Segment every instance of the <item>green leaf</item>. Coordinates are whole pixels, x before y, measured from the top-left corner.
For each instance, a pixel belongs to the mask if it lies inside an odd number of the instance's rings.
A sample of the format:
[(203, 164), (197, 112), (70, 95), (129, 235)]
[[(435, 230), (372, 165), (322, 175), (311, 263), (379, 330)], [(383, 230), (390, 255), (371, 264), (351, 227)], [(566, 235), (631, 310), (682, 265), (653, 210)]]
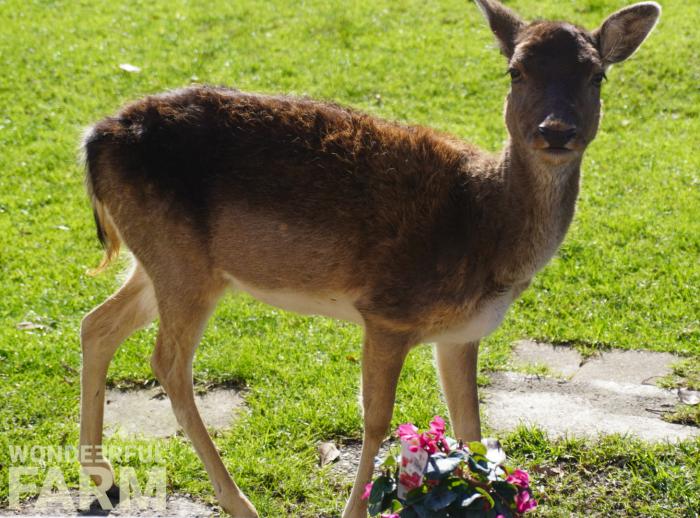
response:
[(402, 511), (398, 513), (401, 518), (419, 518), (418, 514), (416, 513), (414, 509), (410, 507), (405, 507)]
[(458, 494), (455, 492), (449, 491), (447, 488), (439, 486), (429, 493), (425, 500), (425, 507), (431, 510), (436, 511), (446, 508), (457, 498)]
[(405, 507), (399, 514), (401, 518), (420, 518), (417, 512), (411, 507)]
[(472, 457), (468, 457), (468, 465), (470, 470), (475, 473), (481, 473), (487, 475), (490, 473), (486, 461), (480, 461)]
[(481, 442), (477, 441), (469, 442), (467, 446), (472, 453), (481, 455), (485, 456), (487, 452), (487, 448)]
[(392, 478), (385, 476), (379, 476), (374, 482), (368, 500), (368, 508), (369, 514), (373, 516), (379, 514), (390, 506), (393, 499), (396, 488), (396, 484)]
[(392, 455), (387, 455), (387, 456), (384, 460), (381, 465), (381, 467), (385, 468), (389, 468), (394, 467), (397, 465), (396, 458)]
[(431, 516), (433, 513), (420, 504), (417, 504), (412, 507), (414, 511), (419, 518), (434, 518)]
[(407, 506), (415, 504), (419, 502), (424, 498), (428, 490), (424, 484), (408, 492), (405, 499), (405, 503)]
[(498, 495), (502, 497), (505, 501), (509, 502), (513, 502), (516, 494), (517, 490), (514, 485), (503, 481), (495, 481), (492, 483), (492, 487)]
[(437, 480), (445, 478), (451, 474), (462, 463), (462, 459), (459, 457), (438, 457), (434, 456), (429, 459), (425, 474), (428, 479)]
[(480, 487), (475, 488), (478, 493), (482, 494), (485, 499), (490, 503), (490, 507), (493, 508), (495, 504), (493, 497), (489, 494), (489, 492), (484, 489)]

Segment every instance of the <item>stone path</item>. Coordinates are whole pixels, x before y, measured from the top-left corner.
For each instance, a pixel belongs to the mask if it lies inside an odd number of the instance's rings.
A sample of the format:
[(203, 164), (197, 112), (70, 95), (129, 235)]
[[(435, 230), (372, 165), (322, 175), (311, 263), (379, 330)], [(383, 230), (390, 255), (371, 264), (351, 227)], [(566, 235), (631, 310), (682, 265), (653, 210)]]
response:
[(165, 511), (162, 511), (161, 506), (154, 498), (146, 498), (145, 504), (139, 507), (134, 503), (129, 509), (116, 505), (112, 510), (106, 511), (94, 504), (90, 509), (80, 510), (78, 507), (80, 498), (77, 490), (69, 490), (68, 498), (63, 494), (53, 502), (48, 502), (47, 505), (37, 504), (37, 499), (31, 499), (22, 503), (20, 510), (0, 509), (0, 516), (46, 516), (63, 517), (96, 516), (121, 518), (132, 517), (206, 518), (222, 516), (215, 508), (194, 500), (188, 495), (173, 494), (166, 497)]
[[(107, 436), (115, 434), (152, 437), (168, 437), (176, 434), (179, 428), (168, 397), (160, 387), (144, 390), (108, 390), (105, 399), (105, 432)], [(216, 388), (204, 394), (196, 396), (196, 402), (205, 424), (212, 429), (224, 429), (230, 427), (237, 413), (245, 403), (239, 392), (231, 389)]]
[(675, 441), (700, 435), (700, 428), (673, 424), (662, 420), (661, 415), (672, 410), (679, 401), (676, 391), (658, 388), (654, 381), (671, 372), (671, 364), (679, 360), (672, 354), (640, 351), (611, 351), (586, 361), (572, 348), (526, 341), (516, 343), (514, 364), (521, 367), (546, 365), (551, 376), (536, 376), (510, 372), (502, 372), (491, 375), (491, 385), (482, 391), (487, 421), (492, 428), (499, 431), (512, 429), (520, 423), (537, 425), (553, 436), (569, 435), (594, 437), (600, 434), (620, 433), (635, 436), (648, 441)]

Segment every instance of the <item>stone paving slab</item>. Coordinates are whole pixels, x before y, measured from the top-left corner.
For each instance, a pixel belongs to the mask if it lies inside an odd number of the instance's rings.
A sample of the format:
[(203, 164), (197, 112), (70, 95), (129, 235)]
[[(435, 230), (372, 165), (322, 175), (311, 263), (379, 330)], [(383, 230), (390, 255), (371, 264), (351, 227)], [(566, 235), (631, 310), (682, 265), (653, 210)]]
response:
[(673, 409), (678, 400), (675, 392), (649, 386), (621, 385), (614, 382), (569, 382), (543, 377), (539, 378), (515, 373), (499, 373), (492, 376), (492, 383), (482, 394), (485, 401), (485, 411), (489, 425), (496, 430), (511, 430), (520, 424), (537, 425), (553, 436), (574, 436), (595, 437), (601, 434), (628, 434), (649, 441), (677, 441), (699, 436), (700, 428), (665, 422), (660, 415)]
[(219, 509), (194, 500), (188, 495), (173, 494), (166, 497), (166, 506), (164, 512), (153, 498), (147, 498), (144, 506), (140, 508), (134, 503), (129, 509), (117, 505), (112, 509), (107, 511), (97, 506), (93, 506), (88, 510), (78, 510), (79, 500), (79, 494), (77, 490), (69, 490), (68, 495), (61, 495), (62, 501), (57, 501), (44, 506), (37, 506), (37, 499), (31, 499), (22, 503), (20, 509), (0, 509), (0, 516), (57, 516), (66, 517), (89, 516), (104, 516), (124, 518), (128, 517), (181, 518), (208, 518), (221, 516)]
[(625, 351), (618, 350), (606, 352), (584, 363), (572, 379), (576, 381), (597, 380), (602, 380), (633, 384), (654, 383), (655, 379), (671, 373), (671, 365), (681, 360), (674, 355), (666, 353), (643, 351)]
[[(108, 390), (105, 399), (105, 435), (141, 435), (147, 437), (166, 437), (175, 435), (180, 428), (173, 413), (169, 399), (160, 387), (143, 390)], [(202, 395), (196, 395), (196, 402), (206, 426), (218, 430), (228, 428), (234, 420), (238, 410), (245, 404), (241, 394), (236, 390), (221, 388), (216, 388)]]
[(576, 350), (568, 347), (523, 340), (514, 345), (514, 363), (521, 366), (532, 365), (546, 365), (555, 377), (530, 376), (512, 372), (495, 373), (491, 377), (491, 384), (481, 392), (488, 423), (496, 430), (503, 431), (512, 429), (521, 423), (539, 426), (555, 437), (567, 435), (593, 437), (602, 434), (620, 433), (635, 436), (648, 441), (675, 441), (700, 436), (700, 428), (669, 423), (660, 417), (680, 403), (676, 391), (663, 389), (654, 385), (657, 379), (671, 372), (671, 365), (681, 359), (671, 354), (643, 351), (608, 351), (584, 361)]

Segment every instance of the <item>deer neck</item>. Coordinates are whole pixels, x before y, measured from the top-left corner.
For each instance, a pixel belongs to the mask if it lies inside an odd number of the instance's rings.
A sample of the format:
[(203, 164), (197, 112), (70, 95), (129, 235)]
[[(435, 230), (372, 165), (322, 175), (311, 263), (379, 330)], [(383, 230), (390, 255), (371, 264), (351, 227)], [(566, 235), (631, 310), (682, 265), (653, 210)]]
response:
[(505, 229), (507, 246), (513, 251), (511, 264), (507, 265), (502, 273), (506, 281), (515, 282), (528, 280), (537, 271), (542, 268), (554, 254), (561, 243), (572, 220), (579, 188), (581, 156), (562, 164), (545, 162), (511, 140), (506, 147), (497, 166), (503, 179), (505, 209), (504, 214), (510, 214)]

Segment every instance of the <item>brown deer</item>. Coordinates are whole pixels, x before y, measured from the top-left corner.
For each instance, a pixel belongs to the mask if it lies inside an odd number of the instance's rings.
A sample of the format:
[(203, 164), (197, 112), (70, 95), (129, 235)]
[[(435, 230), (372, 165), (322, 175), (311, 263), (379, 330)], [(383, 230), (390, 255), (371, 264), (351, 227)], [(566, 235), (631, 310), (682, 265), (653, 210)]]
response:
[(330, 103), (290, 97), (258, 95), (220, 88), (194, 87), (141, 99), (92, 127), (85, 137), (87, 184), (100, 238), (106, 250), (102, 269), (116, 256), (122, 241), (135, 257), (135, 266), (125, 285), (83, 319), (81, 334), (83, 355), (81, 429), (84, 468), (104, 490), (113, 484), (112, 468), (101, 452), (106, 370), (117, 348), (130, 334), (159, 316), (160, 326), (151, 365), (170, 398), (175, 415), (204, 464), (222, 508), (235, 517), (257, 517), (254, 507), (231, 479), (196, 409), (192, 381), (192, 358), (207, 321), (220, 297), (229, 289), (245, 291), (264, 302), (292, 311), (330, 316), (363, 325), (365, 335), (362, 356), (363, 445), (360, 463), (344, 518), (366, 516), (366, 505), (359, 497), (373, 470), (373, 459), (390, 425), (398, 376), (407, 353), (416, 343), (432, 343), (455, 437), (469, 441), (480, 437), (476, 371), (478, 342), (498, 326), (508, 308), (560, 246), (574, 213), (583, 152), (596, 134), (600, 116), (600, 89), (609, 65), (628, 59), (656, 24), (661, 8), (654, 2), (639, 3), (615, 12), (592, 32), (565, 22), (536, 21), (529, 24), (495, 0), (477, 0), (508, 62), (512, 85), (506, 100), (505, 119), (510, 137), (501, 155), (493, 156), (450, 136), (426, 128), (392, 123)]

